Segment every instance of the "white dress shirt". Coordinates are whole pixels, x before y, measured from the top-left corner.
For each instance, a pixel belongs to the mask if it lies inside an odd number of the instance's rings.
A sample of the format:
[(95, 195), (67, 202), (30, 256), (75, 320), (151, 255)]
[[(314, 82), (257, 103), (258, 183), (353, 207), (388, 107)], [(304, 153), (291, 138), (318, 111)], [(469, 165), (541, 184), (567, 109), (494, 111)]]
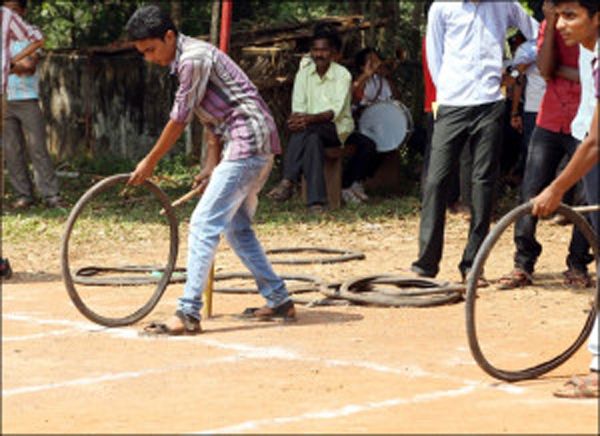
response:
[(500, 2), (488, 0), (452, 2), (438, 0), (431, 6), (428, 16), (426, 43), (427, 62), (434, 83), (437, 89), (437, 104), (456, 106), (470, 106), (494, 102), (504, 98), (500, 90), (501, 82), (503, 54), (507, 29), (511, 27), (518, 27), (528, 41), (536, 38), (539, 25), (517, 2), (511, 1)]
[(572, 136), (581, 141), (585, 138), (589, 130), (596, 104), (596, 100), (594, 96), (594, 84), (592, 70), (592, 61), (598, 51), (598, 45), (597, 43), (594, 52), (590, 51), (580, 44), (579, 58), (578, 62), (579, 66), (579, 72), (581, 88), (581, 98), (579, 107), (576, 115), (571, 124)]

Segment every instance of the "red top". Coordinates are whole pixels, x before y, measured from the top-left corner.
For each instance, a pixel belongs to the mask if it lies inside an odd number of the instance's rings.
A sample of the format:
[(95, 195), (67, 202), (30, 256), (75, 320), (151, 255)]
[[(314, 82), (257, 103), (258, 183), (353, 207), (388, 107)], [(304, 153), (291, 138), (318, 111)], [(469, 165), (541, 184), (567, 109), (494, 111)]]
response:
[(424, 110), (426, 112), (432, 112), (432, 102), (436, 101), (436, 89), (431, 77), (427, 63), (426, 52), (426, 39), (425, 36), (422, 40), (422, 64), (424, 85), (425, 89)]
[[(554, 76), (551, 80), (547, 81), (547, 85), (545, 93), (542, 100), (536, 121), (536, 125), (553, 132), (571, 134), (571, 123), (577, 112), (580, 100), (581, 88), (580, 83), (571, 81), (561, 77)], [(568, 47), (565, 43), (559, 32), (555, 30), (554, 39), (554, 51), (556, 58), (556, 65), (562, 65), (578, 69), (579, 45)], [(546, 19), (540, 25), (537, 45), (538, 53), (543, 42), (546, 29)]]

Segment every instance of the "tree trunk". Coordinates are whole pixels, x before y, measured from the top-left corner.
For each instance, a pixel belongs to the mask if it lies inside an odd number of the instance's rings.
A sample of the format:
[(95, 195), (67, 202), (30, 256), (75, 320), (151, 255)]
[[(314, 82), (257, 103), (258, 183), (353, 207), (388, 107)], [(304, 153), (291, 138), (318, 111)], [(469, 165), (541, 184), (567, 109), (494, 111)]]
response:
[(181, 0), (171, 0), (170, 2), (171, 8), (171, 12), (170, 14), (173, 21), (176, 27), (179, 29), (181, 28), (182, 11), (182, 7)]
[(213, 0), (212, 5), (211, 15), (210, 36), (210, 42), (214, 45), (218, 45), (219, 29), (220, 7), (220, 0)]

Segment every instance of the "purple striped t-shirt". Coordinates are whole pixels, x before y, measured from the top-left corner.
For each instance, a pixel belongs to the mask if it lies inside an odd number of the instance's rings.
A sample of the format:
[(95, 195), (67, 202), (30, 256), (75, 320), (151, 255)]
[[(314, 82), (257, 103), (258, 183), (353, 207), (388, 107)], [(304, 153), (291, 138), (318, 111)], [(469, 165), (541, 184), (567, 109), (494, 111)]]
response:
[(223, 160), (237, 160), (260, 154), (281, 153), (281, 148), (275, 122), (267, 106), (255, 86), (239, 66), (227, 55), (212, 45), (200, 40), (178, 34), (176, 59), (171, 63), (171, 72), (179, 77), (179, 87), (176, 93), (170, 117), (174, 121), (188, 123), (195, 114), (204, 126), (223, 139)]

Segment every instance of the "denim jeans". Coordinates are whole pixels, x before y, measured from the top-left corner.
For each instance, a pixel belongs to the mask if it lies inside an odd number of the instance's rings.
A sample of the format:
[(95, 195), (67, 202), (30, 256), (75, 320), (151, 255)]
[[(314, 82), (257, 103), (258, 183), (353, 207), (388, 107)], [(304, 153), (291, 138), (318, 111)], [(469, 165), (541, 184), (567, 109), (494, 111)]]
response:
[(253, 275), (260, 293), (266, 299), (268, 307), (275, 307), (288, 301), (289, 297), (284, 281), (274, 272), (251, 226), (253, 217), (258, 203), (257, 196), (268, 176), (272, 163), (272, 156), (260, 155), (238, 160), (223, 161), (216, 167), (211, 176), (210, 181), (191, 218), (188, 242), (187, 278), (184, 288), (183, 296), (178, 300), (178, 309), (187, 315), (200, 319), (200, 311), (203, 305), (202, 296), (221, 235), (223, 231), (231, 247)]
[[(583, 177), (584, 184), (587, 202), (591, 205), (595, 205), (600, 204), (600, 163), (598, 163)], [(589, 368), (596, 371), (600, 370), (600, 334), (599, 329), (600, 315), (597, 313), (593, 329), (589, 339), (588, 348), (592, 355), (592, 361)], [(595, 212), (588, 215), (597, 237), (596, 241), (599, 242), (600, 234), (600, 213)], [(597, 277), (596, 286), (600, 286), (600, 264), (597, 264), (596, 269)]]
[[(523, 180), (521, 199), (524, 202), (536, 196), (554, 179), (561, 160), (565, 155), (572, 156), (577, 146), (577, 140), (569, 134), (558, 133), (536, 126), (531, 137)], [(515, 267), (525, 270), (529, 273), (533, 272), (536, 261), (542, 251), (542, 247), (536, 239), (535, 234), (538, 218), (528, 215), (520, 219), (515, 226), (514, 241), (517, 249), (514, 259)], [(574, 228), (569, 248), (569, 254), (566, 261), (567, 266), (582, 271), (587, 271), (587, 264), (593, 260), (593, 256), (589, 252), (589, 245), (583, 235)]]

